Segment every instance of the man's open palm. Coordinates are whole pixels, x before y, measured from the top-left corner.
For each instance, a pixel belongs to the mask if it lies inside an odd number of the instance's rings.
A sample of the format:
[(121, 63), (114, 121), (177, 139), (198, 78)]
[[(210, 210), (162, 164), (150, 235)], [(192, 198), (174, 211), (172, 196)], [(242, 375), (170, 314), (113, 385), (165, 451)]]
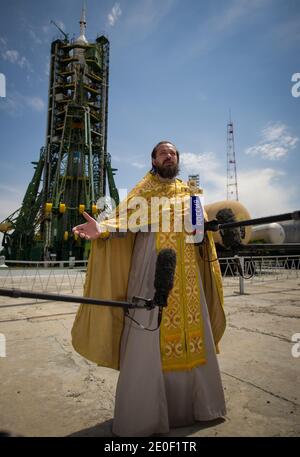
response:
[(83, 216), (86, 220), (87, 222), (83, 224), (76, 226), (72, 229), (74, 234), (78, 235), (82, 238), (84, 238), (88, 240), (93, 240), (99, 237), (101, 233), (100, 227), (96, 220), (87, 213), (83, 211)]

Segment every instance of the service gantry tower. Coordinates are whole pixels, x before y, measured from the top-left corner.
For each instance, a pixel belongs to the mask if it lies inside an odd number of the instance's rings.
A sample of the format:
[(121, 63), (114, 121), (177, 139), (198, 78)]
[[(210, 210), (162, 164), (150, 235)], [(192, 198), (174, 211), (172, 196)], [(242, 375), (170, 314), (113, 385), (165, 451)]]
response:
[(64, 38), (52, 41), (51, 48), (47, 122), (45, 147), (41, 148), (39, 161), (35, 163), (35, 173), (23, 200), (22, 207), (0, 224), (4, 232), (3, 247), (2, 254), (11, 259), (34, 260), (50, 259), (67, 260), (71, 257), (78, 259), (86, 259), (90, 248), (90, 243), (73, 235), (72, 226), (85, 222), (82, 216), (83, 210), (95, 215), (99, 212), (96, 205), (99, 198), (105, 195), (107, 184), (112, 198), (118, 203), (118, 193), (114, 181), (114, 174), (107, 148), (108, 91), (109, 83), (109, 40), (104, 36), (100, 36), (93, 42), (89, 42), (85, 36), (86, 24), (85, 7), (80, 18), (80, 35), (77, 39), (69, 40), (68, 35), (59, 28)]

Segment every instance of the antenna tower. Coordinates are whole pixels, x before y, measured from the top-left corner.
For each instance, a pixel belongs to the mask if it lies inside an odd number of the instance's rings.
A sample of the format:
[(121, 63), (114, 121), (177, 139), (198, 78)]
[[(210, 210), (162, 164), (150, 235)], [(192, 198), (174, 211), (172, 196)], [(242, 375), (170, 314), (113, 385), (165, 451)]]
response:
[(233, 123), (231, 119), (231, 112), (230, 114), (230, 119), (227, 125), (227, 200), (234, 200), (238, 201), (238, 190), (237, 181), (236, 164), (235, 153), (234, 138)]

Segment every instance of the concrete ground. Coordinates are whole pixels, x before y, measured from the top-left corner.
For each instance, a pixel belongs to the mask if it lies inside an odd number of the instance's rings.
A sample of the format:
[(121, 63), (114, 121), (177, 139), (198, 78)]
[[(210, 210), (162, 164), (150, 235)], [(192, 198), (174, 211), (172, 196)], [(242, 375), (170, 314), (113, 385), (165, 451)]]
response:
[[(0, 431), (5, 430), (15, 435), (30, 436), (112, 436), (111, 429), (114, 405), (114, 396), (118, 372), (97, 366), (85, 360), (74, 351), (70, 342), (70, 331), (78, 305), (59, 302), (36, 302), (29, 299), (11, 299), (0, 296), (0, 378), (1, 385), (0, 402)], [(167, 437), (234, 436), (300, 436), (300, 357), (292, 356), (292, 335), (300, 332), (300, 278), (255, 285), (247, 284), (245, 296), (236, 295), (237, 287), (225, 286), (225, 304), (228, 323), (227, 330), (221, 342), (219, 358), (228, 411), (226, 419), (205, 423), (198, 423), (191, 427), (171, 430)], [(300, 354), (300, 348), (294, 347), (294, 355)], [(3, 344), (6, 338), (6, 358)]]

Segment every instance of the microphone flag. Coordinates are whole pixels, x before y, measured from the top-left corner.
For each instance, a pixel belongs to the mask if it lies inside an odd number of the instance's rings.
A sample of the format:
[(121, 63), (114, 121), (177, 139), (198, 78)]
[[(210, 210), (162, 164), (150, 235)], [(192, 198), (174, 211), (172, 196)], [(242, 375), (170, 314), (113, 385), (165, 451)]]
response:
[(203, 195), (194, 195), (190, 197), (190, 211), (191, 231), (193, 234), (188, 236), (186, 242), (191, 243), (201, 243), (203, 239), (204, 235), (204, 226)]

